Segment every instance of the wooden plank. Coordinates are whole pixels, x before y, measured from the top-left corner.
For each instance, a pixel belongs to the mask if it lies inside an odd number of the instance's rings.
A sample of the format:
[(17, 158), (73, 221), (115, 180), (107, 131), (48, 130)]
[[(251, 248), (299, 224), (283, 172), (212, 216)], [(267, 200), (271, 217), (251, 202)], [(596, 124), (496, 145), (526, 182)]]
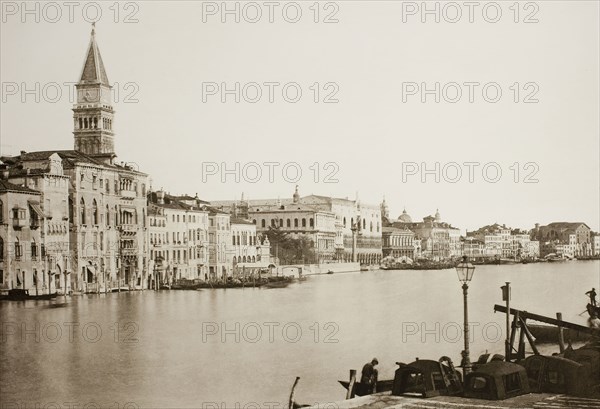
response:
[[(575, 330), (580, 332), (589, 334), (596, 337), (600, 337), (600, 329), (591, 328), (561, 320), (523, 311), (518, 310), (511, 308), (509, 313), (514, 315), (518, 313), (520, 317), (546, 323), (552, 325), (558, 326)], [(494, 311), (505, 313), (507, 312), (506, 307), (501, 305), (494, 305)]]

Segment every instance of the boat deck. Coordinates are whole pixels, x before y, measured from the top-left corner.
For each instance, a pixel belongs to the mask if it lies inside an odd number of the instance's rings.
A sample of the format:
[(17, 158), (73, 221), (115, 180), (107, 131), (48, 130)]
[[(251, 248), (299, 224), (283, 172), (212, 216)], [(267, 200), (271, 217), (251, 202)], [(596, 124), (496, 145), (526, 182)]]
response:
[(459, 409), (503, 409), (507, 408), (524, 409), (555, 409), (568, 408), (583, 409), (600, 408), (600, 399), (577, 398), (564, 395), (532, 393), (500, 401), (473, 399), (460, 397), (446, 396), (440, 396), (426, 399), (397, 396), (392, 396), (389, 391), (383, 393), (336, 402), (328, 404), (336, 406), (329, 406), (322, 404), (313, 407), (314, 409), (326, 407), (334, 407), (338, 409), (379, 409), (384, 408), (407, 409), (440, 409), (444, 408)]

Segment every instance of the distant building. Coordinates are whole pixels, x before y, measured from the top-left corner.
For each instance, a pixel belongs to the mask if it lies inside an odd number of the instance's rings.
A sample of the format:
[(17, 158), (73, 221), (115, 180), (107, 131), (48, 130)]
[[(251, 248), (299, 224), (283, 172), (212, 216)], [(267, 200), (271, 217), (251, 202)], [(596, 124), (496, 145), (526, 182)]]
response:
[(383, 257), (392, 257), (397, 258), (407, 257), (413, 260), (415, 260), (420, 257), (421, 245), (420, 240), (416, 237), (414, 232), (406, 228), (401, 228), (385, 226), (382, 232), (382, 247)]
[(359, 201), (315, 195), (300, 197), (297, 186), (292, 198), (280, 199), (266, 199), (231, 201), (211, 201), (213, 206), (238, 217), (246, 217), (256, 221), (257, 231), (261, 232), (276, 226), (294, 233), (311, 235), (319, 261), (352, 261), (354, 227), (356, 234), (356, 260), (362, 263), (371, 264), (378, 264), (382, 257), (381, 245), (382, 229), (381, 210), (380, 206), (367, 205)]
[(226, 212), (218, 210), (213, 207), (209, 207), (209, 214), (209, 279), (213, 280), (218, 279), (224, 279), (228, 276), (232, 275), (233, 269), (232, 261), (228, 254), (228, 250), (232, 241), (231, 225), (230, 214)]
[(161, 283), (182, 279), (204, 279), (209, 270), (208, 249), (208, 237), (209, 213), (204, 202), (196, 198), (170, 196), (162, 190), (148, 194), (149, 235), (150, 249), (150, 270), (153, 274), (153, 279), (159, 279)]
[(494, 224), (484, 226), (474, 231), (468, 232), (466, 236), (472, 238), (479, 242), (483, 243), (483, 252), (479, 257), (498, 259), (520, 259), (535, 258), (539, 257), (539, 244), (536, 240), (531, 240), (529, 233), (525, 231), (517, 229), (513, 229), (503, 224), (494, 223)]
[(231, 223), (232, 243), (228, 255), (230, 259), (234, 276), (247, 275), (253, 273), (257, 273), (262, 269), (273, 267), (278, 263), (274, 258), (270, 256), (270, 244), (266, 235), (258, 233), (256, 224), (249, 220), (237, 218), (232, 218)]
[(593, 247), (591, 235), (591, 230), (585, 223), (579, 222), (556, 222), (543, 226), (536, 224), (531, 233), (531, 237), (540, 242), (540, 252), (542, 257), (552, 253), (563, 254), (570, 257), (591, 256)]
[(440, 214), (437, 210), (435, 216), (428, 216), (424, 217), (422, 222), (413, 222), (411, 216), (404, 210), (397, 220), (390, 222), (390, 227), (404, 229), (408, 229), (414, 232), (416, 238), (421, 241), (421, 257), (438, 261), (459, 257), (462, 253), (462, 247), (460, 239), (460, 230), (443, 221)]
[(55, 279), (50, 276), (46, 277), (46, 259), (40, 254), (43, 249), (41, 231), (43, 223), (43, 214), (39, 214), (41, 193), (23, 186), (16, 185), (0, 179), (0, 288), (5, 289), (17, 288), (30, 290), (33, 295), (37, 289), (41, 293), (47, 293), (46, 287)]
[(600, 234), (595, 232), (591, 234), (591, 246), (592, 250), (591, 251), (591, 255), (596, 257), (600, 255)]

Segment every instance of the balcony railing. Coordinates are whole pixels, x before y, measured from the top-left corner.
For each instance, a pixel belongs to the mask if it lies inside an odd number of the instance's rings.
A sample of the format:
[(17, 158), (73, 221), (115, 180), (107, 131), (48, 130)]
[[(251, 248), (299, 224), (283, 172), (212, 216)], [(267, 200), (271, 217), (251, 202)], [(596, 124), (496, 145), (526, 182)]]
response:
[(134, 224), (120, 224), (118, 227), (120, 231), (124, 232), (133, 233), (137, 233), (138, 227), (138, 225)]
[(134, 198), (138, 196), (137, 192), (134, 190), (121, 189), (120, 191), (120, 195), (123, 197), (130, 198)]

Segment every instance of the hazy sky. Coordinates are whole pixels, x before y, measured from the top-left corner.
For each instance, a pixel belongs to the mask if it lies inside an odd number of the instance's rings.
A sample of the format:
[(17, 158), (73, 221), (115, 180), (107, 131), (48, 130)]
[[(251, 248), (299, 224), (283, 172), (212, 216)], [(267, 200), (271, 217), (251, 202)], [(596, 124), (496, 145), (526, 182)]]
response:
[[(439, 209), (443, 219), (464, 230), (495, 222), (517, 227), (531, 227), (536, 222), (583, 221), (596, 231), (600, 226), (599, 65), (598, 1), (538, 1), (510, 8), (514, 2), (481, 2), (471, 11), (462, 3), (427, 3), (433, 13), (422, 15), (421, 2), (375, 1), (299, 2), (247, 3), (226, 2), (230, 10), (239, 9), (239, 24), (235, 14), (221, 15), (222, 2), (124, 2), (111, 9), (112, 2), (97, 2), (103, 13), (97, 24), (97, 39), (110, 81), (118, 92), (115, 123), (118, 160), (132, 162), (152, 176), (153, 186), (175, 193), (198, 194), (206, 200), (238, 198), (243, 191), (248, 198), (288, 197), (298, 183), (300, 193), (355, 197), (356, 191), (364, 202), (379, 203), (385, 194), (394, 218), (405, 208), (416, 220)], [(95, 17), (95, 5), (78, 3), (69, 22), (69, 8), (44, 8), (44, 3), (29, 3), (34, 14), (23, 14), (22, 2), (2, 2), (1, 49), (1, 154), (18, 154), (20, 150), (73, 149), (72, 116), (68, 84), (79, 80), (91, 28), (89, 21)], [(221, 102), (221, 84), (232, 90), (240, 83), (238, 104), (233, 93)], [(222, 175), (222, 162), (232, 171), (239, 162), (240, 183), (233, 174)], [(282, 90), (289, 83), (285, 96), (291, 102), (298, 88), (303, 92), (298, 103), (287, 102)], [(271, 183), (266, 162), (278, 162)], [(35, 90), (39, 82), (38, 103), (35, 94), (23, 94), (24, 88)], [(326, 176), (334, 170), (333, 183), (325, 183)], [(253, 162), (260, 165), (262, 177), (257, 176)], [(253, 104), (259, 88), (263, 96)], [(269, 100), (269, 89), (274, 89), (272, 104)], [(297, 167), (303, 172), (295, 183)], [(425, 175), (423, 165), (434, 172)], [(435, 83), (440, 101), (435, 102)], [(494, 104), (498, 89), (503, 93)], [(57, 83), (63, 95), (56, 96)]]

